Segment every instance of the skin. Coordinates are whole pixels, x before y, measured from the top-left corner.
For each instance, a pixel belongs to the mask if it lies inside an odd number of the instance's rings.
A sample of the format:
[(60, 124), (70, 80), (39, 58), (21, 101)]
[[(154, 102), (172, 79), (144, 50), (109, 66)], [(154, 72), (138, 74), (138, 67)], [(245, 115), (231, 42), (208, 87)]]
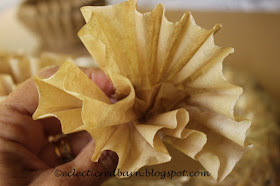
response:
[[(110, 177), (96, 177), (90, 176), (84, 177), (80, 176), (72, 177), (54, 176), (55, 170), (68, 171), (75, 169), (81, 171), (85, 171), (90, 170), (94, 172), (112, 171), (117, 167), (118, 158), (116, 154), (110, 151), (105, 151), (100, 158), (98, 162), (95, 163), (90, 160), (95, 148), (95, 142), (86, 131), (72, 134), (67, 137), (67, 141), (71, 148), (73, 154), (75, 158), (70, 162), (63, 164), (59, 164), (59, 159), (55, 153), (55, 146), (48, 142), (48, 136), (62, 133), (58, 119), (52, 118), (35, 121), (32, 119), (32, 115), (35, 111), (38, 105), (38, 92), (32, 79), (28, 79), (12, 93), (9, 96), (5, 101), (0, 103), (0, 185), (65, 185), (69, 186), (74, 185), (99, 185)], [(102, 71), (94, 69), (81, 69), (109, 96), (115, 92), (113, 86)], [(40, 72), (39, 76), (46, 78), (51, 76), (57, 71), (58, 67), (53, 67)]]

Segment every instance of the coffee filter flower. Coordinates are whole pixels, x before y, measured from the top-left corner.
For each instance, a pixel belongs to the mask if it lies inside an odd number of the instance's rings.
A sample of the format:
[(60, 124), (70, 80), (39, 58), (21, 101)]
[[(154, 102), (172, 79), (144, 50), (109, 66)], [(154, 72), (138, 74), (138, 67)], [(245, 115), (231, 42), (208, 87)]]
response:
[(136, 9), (136, 0), (132, 0), (112, 6), (98, 7), (85, 7), (81, 9), (87, 24), (80, 30), (79, 35), (88, 50), (100, 67), (112, 81), (116, 89), (115, 97), (120, 101), (112, 104), (108, 97), (75, 65), (70, 60), (63, 64), (56, 74), (46, 80), (35, 75), (34, 79), (39, 91), (40, 99), (38, 108), (33, 117), (39, 119), (55, 116), (61, 121), (62, 131), (66, 134), (84, 130), (88, 131), (96, 141), (95, 151), (92, 157), (92, 161), (96, 162), (104, 150), (112, 150), (118, 154), (119, 160), (117, 168), (121, 171), (135, 172), (144, 166), (154, 165), (167, 162), (176, 157), (171, 157), (164, 143), (170, 144), (174, 147), (201, 164), (218, 181), (223, 180), (232, 170), (235, 165), (249, 148), (244, 146), (247, 131), (250, 126), (250, 121), (235, 121), (233, 109), (236, 102), (242, 92), (242, 88), (229, 84), (225, 79), (222, 72), (222, 63), (224, 58), (233, 52), (233, 48), (222, 48), (215, 45), (213, 35), (221, 27), (217, 24), (213, 29), (207, 30), (196, 25), (190, 13), (185, 13), (180, 21), (173, 23), (166, 19), (163, 6), (159, 5), (151, 12), (141, 14)]

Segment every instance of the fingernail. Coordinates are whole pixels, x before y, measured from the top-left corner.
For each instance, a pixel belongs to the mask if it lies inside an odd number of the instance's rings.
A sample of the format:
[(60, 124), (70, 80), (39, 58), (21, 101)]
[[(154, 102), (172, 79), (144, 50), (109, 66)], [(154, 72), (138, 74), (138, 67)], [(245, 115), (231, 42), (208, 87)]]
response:
[(99, 88), (103, 90), (105, 86), (105, 77), (103, 76), (106, 76), (101, 73), (103, 72), (97, 71), (92, 71), (90, 75), (91, 79), (95, 84), (96, 82), (96, 84)]
[(96, 81), (95, 74), (94, 70), (93, 72), (92, 70), (89, 75), (90, 79), (94, 82)]

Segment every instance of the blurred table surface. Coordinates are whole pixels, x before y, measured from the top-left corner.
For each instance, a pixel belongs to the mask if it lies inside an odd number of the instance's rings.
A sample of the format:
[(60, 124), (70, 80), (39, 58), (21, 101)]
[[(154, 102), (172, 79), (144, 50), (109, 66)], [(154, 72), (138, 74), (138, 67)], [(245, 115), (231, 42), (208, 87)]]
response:
[[(235, 48), (235, 53), (226, 58), (225, 63), (237, 67), (250, 71), (257, 79), (269, 94), (276, 99), (280, 103), (280, 46), (280, 14), (274, 13), (250, 13), (228, 12), (207, 12), (191, 11), (197, 23), (204, 28), (211, 28), (217, 23), (221, 23), (224, 27), (215, 35), (215, 41), (219, 46), (226, 47), (231, 47)], [(38, 40), (30, 33), (16, 20), (15, 9), (11, 9), (4, 12), (0, 13), (0, 50), (21, 50), (22, 52), (31, 53), (34, 48), (38, 47)], [(171, 10), (165, 13), (170, 20), (178, 20), (183, 15), (184, 11), (180, 10), (173, 11)]]

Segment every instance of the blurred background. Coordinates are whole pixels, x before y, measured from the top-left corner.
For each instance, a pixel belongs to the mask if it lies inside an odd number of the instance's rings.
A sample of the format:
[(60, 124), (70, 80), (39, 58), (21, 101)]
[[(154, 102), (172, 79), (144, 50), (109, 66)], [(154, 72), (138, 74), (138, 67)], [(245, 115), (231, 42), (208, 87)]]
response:
[[(159, 2), (164, 4), (165, 5), (169, 8), (181, 9), (204, 10), (212, 10), (219, 11), (223, 10), (238, 11), (255, 11), (278, 12), (280, 9), (280, 1), (278, 0), (171, 0), (173, 1), (167, 0), (139, 0), (139, 6), (153, 6), (159, 3)], [(14, 6), (20, 3), (22, 1), (20, 0), (2, 0), (0, 3), (0, 10), (6, 9), (6, 8)], [(109, 4), (121, 2), (124, 0), (107, 0), (107, 3)]]

